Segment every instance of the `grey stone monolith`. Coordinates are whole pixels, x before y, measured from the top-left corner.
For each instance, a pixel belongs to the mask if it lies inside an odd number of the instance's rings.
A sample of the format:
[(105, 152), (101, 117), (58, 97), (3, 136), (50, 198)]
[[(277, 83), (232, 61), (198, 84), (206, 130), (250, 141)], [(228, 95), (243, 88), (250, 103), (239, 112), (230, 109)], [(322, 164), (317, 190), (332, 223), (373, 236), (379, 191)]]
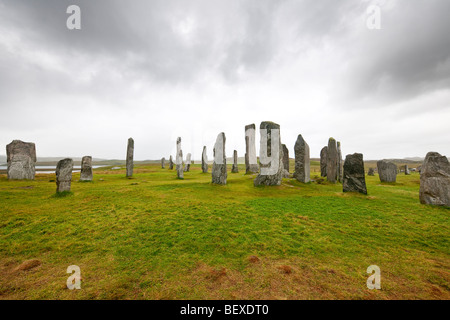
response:
[(450, 164), (448, 158), (436, 152), (430, 152), (427, 154), (421, 169), (419, 197), (421, 203), (433, 205), (450, 207)]
[(301, 182), (306, 183), (310, 182), (310, 151), (309, 146), (303, 138), (301, 134), (299, 134), (296, 141), (294, 148), (295, 154), (295, 167), (294, 178)]
[(255, 124), (252, 124), (245, 126), (245, 141), (246, 145), (245, 158), (246, 174), (257, 173), (258, 173), (259, 169), (256, 154), (256, 148), (255, 141), (256, 129)]
[(328, 147), (326, 145), (325, 147), (321, 149), (320, 156), (320, 163), (321, 177), (326, 177), (327, 175), (327, 151)]
[(207, 150), (206, 146), (203, 147), (202, 156), (202, 171), (203, 173), (207, 173), (208, 171), (208, 165)]
[(56, 170), (56, 176), (57, 192), (71, 191), (71, 188), (72, 173), (73, 167), (73, 160), (69, 158), (65, 158), (67, 159), (60, 160), (57, 165)]
[(352, 155), (347, 155), (343, 167), (343, 192), (357, 192), (367, 194), (367, 190), (365, 180), (365, 173), (364, 166), (363, 155), (359, 153), (355, 153)]
[(332, 183), (336, 183), (336, 182), (338, 178), (338, 153), (336, 140), (333, 138), (329, 138), (327, 152), (327, 180)]
[(183, 171), (183, 154), (181, 148), (181, 137), (179, 137), (177, 138), (176, 147), (177, 152), (176, 155), (176, 165), (177, 177), (178, 179), (182, 179), (184, 178)]
[(170, 155), (169, 160), (169, 170), (173, 170), (174, 164), (172, 155)]
[(290, 177), (289, 166), (289, 151), (286, 145), (284, 144), (282, 144), (283, 154), (283, 178), (288, 178)]
[(406, 175), (410, 175), (410, 171), (408, 166), (407, 163), (404, 167), (405, 176)]
[(368, 171), (368, 176), (374, 176), (375, 175), (375, 171), (374, 168), (369, 168)]
[(134, 163), (134, 140), (131, 138), (129, 138), (128, 141), (127, 149), (126, 164), (126, 177), (132, 177), (133, 173)]
[(381, 160), (377, 162), (377, 169), (379, 176), (381, 182), (396, 182), (397, 171), (398, 171), (397, 167), (394, 163), (386, 161), (387, 160)]
[(231, 172), (233, 173), (237, 173), (239, 172), (238, 167), (238, 159), (237, 150), (234, 150), (233, 153), (233, 163)]
[(260, 173), (254, 180), (254, 186), (266, 185), (270, 186), (281, 185), (283, 174), (283, 149), (281, 144), (280, 125), (273, 122), (265, 121), (260, 124)]
[(34, 180), (35, 176), (36, 150), (34, 143), (24, 142), (20, 140), (14, 140), (6, 146), (7, 160), (7, 176), (9, 180)]
[(165, 158), (164, 156), (161, 160), (161, 168), (164, 169), (165, 167)]
[(82, 159), (81, 164), (80, 181), (92, 181), (93, 179), (92, 156), (84, 156)]
[(227, 177), (226, 156), (225, 149), (226, 139), (225, 135), (222, 131), (217, 137), (215, 145), (213, 150), (214, 156), (214, 160), (212, 168), (212, 183), (225, 185), (227, 181)]
[(189, 172), (190, 171), (191, 159), (191, 153), (188, 153), (186, 156), (185, 166), (184, 170), (185, 172)]
[(341, 144), (338, 140), (337, 145), (338, 159), (337, 174), (337, 178), (340, 183), (343, 183), (343, 166), (344, 162), (342, 158), (341, 148)]

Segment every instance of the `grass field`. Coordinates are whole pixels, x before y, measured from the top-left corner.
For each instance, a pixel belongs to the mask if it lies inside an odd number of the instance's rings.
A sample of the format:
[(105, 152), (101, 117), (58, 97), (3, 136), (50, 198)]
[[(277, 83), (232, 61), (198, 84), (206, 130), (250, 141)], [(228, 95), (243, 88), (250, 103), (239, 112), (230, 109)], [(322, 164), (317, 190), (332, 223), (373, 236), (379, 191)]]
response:
[[(133, 179), (126, 179), (124, 170), (95, 170), (93, 183), (78, 182), (79, 174), (74, 174), (71, 194), (64, 197), (55, 197), (55, 175), (38, 175), (35, 181), (8, 181), (5, 175), (0, 175), (0, 299), (450, 299), (450, 264), (449, 225), (450, 209), (421, 205), (418, 198), (420, 174), (398, 175), (397, 184), (380, 184), (378, 176), (366, 177), (369, 195), (343, 193), (341, 184), (316, 183), (302, 184), (292, 179), (284, 179), (280, 187), (253, 187), (253, 175), (244, 175), (244, 166), (239, 165), (240, 173), (228, 173), (228, 184), (224, 186), (211, 185), (211, 174), (203, 174), (199, 165), (192, 165), (184, 180), (177, 180), (175, 170), (161, 169), (159, 165), (136, 166)], [(82, 281), (81, 290), (66, 289), (67, 270), (68, 265), (78, 265), (81, 269)], [(369, 290), (366, 285), (368, 266), (375, 264), (381, 268), (381, 290)], [(37, 259), (36, 266), (25, 271), (18, 268), (23, 261)], [(312, 178), (318, 174), (316, 162), (313, 167)]]

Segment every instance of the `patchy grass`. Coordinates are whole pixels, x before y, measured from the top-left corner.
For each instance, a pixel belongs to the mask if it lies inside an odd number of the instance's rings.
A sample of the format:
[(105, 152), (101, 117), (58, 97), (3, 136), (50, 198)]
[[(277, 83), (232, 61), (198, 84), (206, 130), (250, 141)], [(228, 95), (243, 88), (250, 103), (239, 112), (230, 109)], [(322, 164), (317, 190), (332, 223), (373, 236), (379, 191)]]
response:
[[(399, 175), (396, 184), (381, 184), (377, 176), (366, 177), (369, 196), (342, 192), (341, 184), (332, 185), (326, 182), (303, 184), (291, 179), (284, 179), (281, 186), (254, 188), (253, 183), (254, 175), (244, 175), (245, 167), (239, 166), (240, 174), (228, 174), (228, 184), (224, 186), (212, 185), (210, 174), (203, 174), (199, 165), (191, 165), (191, 172), (184, 172), (184, 180), (177, 179), (175, 170), (161, 169), (157, 164), (136, 166), (134, 179), (125, 178), (125, 169), (114, 170), (100, 169), (94, 171), (94, 181), (90, 183), (78, 182), (79, 174), (74, 174), (70, 196), (55, 197), (55, 175), (38, 175), (35, 181), (8, 181), (5, 175), (0, 175), (0, 299), (446, 299), (450, 298), (449, 209), (422, 205), (418, 201), (419, 174)], [(66, 287), (68, 265), (78, 265), (81, 269), (83, 289), (70, 291)], [(368, 290), (366, 268), (373, 263), (381, 268), (381, 290)], [(320, 175), (315, 165), (310, 176)], [(34, 260), (32, 268), (24, 267)]]

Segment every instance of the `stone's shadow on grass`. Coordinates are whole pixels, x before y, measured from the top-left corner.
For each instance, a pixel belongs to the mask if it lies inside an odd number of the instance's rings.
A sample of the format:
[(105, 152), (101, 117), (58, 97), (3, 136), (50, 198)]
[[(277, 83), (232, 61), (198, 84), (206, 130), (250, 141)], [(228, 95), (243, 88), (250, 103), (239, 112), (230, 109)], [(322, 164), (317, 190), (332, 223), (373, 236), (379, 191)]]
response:
[(79, 183), (94, 183), (94, 181), (92, 180), (78, 180)]
[(70, 191), (64, 191), (62, 192), (57, 192), (50, 197), (53, 198), (62, 198), (69, 197), (74, 195), (74, 193)]

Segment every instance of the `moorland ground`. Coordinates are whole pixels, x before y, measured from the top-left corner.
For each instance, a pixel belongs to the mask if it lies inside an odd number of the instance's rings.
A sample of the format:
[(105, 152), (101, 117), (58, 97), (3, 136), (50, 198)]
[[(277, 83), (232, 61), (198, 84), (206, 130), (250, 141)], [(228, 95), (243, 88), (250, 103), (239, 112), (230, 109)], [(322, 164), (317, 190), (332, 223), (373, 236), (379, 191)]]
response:
[[(450, 299), (450, 264), (449, 225), (450, 209), (419, 204), (420, 174), (398, 175), (396, 184), (381, 184), (377, 175), (366, 178), (369, 195), (343, 193), (341, 184), (330, 184), (320, 179), (305, 185), (293, 179), (283, 179), (282, 186), (254, 188), (253, 183), (254, 175), (245, 175), (244, 165), (239, 166), (240, 173), (228, 173), (228, 185), (211, 185), (211, 175), (202, 173), (199, 165), (191, 165), (191, 172), (185, 172), (183, 180), (177, 180), (175, 170), (162, 169), (156, 164), (137, 166), (132, 180), (125, 177), (125, 170), (96, 169), (93, 182), (78, 182), (79, 174), (73, 174), (72, 193), (59, 197), (55, 196), (55, 175), (37, 174), (35, 181), (8, 181), (5, 175), (0, 175), (0, 299)], [(78, 265), (81, 269), (82, 282), (80, 290), (68, 290), (66, 285), (68, 265)], [(381, 268), (381, 290), (368, 290), (366, 268), (375, 264)], [(313, 163), (311, 178), (318, 174), (318, 163)], [(37, 263), (24, 267), (23, 262), (31, 259)]]

